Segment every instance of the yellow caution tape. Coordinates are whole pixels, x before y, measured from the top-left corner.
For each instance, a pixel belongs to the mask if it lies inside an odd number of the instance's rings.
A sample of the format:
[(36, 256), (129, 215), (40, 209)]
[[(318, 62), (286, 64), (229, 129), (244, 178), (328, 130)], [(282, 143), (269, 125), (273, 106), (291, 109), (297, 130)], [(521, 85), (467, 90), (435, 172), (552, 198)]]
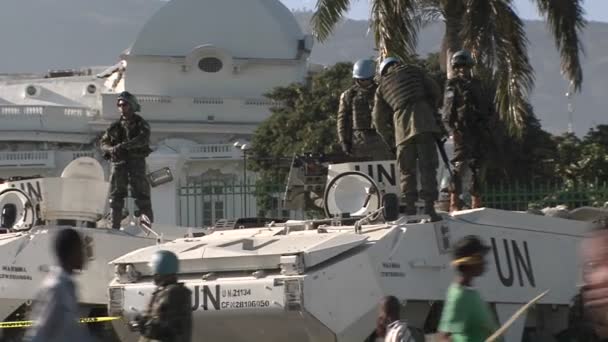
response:
[[(15, 321), (11, 322), (0, 322), (0, 329), (15, 328), (23, 328), (28, 327), (33, 325), (34, 321)], [(85, 323), (85, 324), (111, 321), (119, 319), (121, 317), (87, 317), (79, 319), (79, 323)]]

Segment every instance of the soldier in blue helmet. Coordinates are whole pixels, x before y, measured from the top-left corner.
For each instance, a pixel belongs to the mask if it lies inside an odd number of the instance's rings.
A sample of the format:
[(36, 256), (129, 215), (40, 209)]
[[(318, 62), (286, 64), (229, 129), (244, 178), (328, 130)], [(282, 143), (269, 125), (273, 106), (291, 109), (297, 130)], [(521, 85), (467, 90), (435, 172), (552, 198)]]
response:
[(177, 283), (177, 274), (179, 270), (179, 260), (174, 253), (164, 250), (160, 250), (154, 254), (149, 266), (154, 274), (154, 282), (157, 287), (153, 294), (147, 310), (143, 316), (138, 316), (131, 324), (131, 329), (141, 332), (140, 342), (190, 342), (192, 333), (192, 292), (181, 283)]
[[(442, 218), (435, 212), (434, 203), (438, 197), (437, 175), (438, 161), (436, 141), (444, 135), (441, 124), (441, 119), (438, 114), (438, 107), (440, 100), (440, 88), (424, 69), (416, 65), (404, 63), (393, 57), (389, 57), (382, 62), (379, 69), (380, 77), (378, 88), (376, 92), (373, 116), (374, 125), (380, 135), (387, 145), (396, 150), (398, 167), (400, 171), (400, 183), (402, 202), (404, 202), (406, 215), (413, 215), (417, 212), (415, 204), (419, 196), (425, 201), (425, 214), (429, 215), (432, 221), (438, 221)], [(421, 188), (418, 192), (417, 178), (420, 178)]]
[(338, 136), (343, 152), (358, 159), (369, 160), (393, 160), (394, 156), (389, 148), (385, 146), (372, 125), (372, 120), (371, 115), (374, 103), (374, 96), (377, 86), (374, 81), (375, 71), (375, 63), (369, 59), (361, 59), (354, 64), (353, 71), (354, 84), (341, 95), (337, 121), (337, 126)]

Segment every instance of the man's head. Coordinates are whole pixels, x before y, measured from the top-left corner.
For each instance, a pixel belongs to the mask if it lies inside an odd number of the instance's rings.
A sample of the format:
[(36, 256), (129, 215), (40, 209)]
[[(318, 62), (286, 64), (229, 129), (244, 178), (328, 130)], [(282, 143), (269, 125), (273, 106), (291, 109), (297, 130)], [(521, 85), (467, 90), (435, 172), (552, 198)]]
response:
[(387, 296), (382, 299), (380, 306), (380, 314), (389, 319), (391, 322), (400, 319), (400, 311), (401, 305), (398, 299), (394, 296)]
[(83, 270), (85, 258), (84, 255), (84, 246), (83, 241), (79, 233), (73, 229), (68, 228), (59, 231), (55, 238), (54, 245), (55, 254), (61, 267), (68, 273), (72, 274), (74, 270)]
[(476, 236), (471, 235), (463, 238), (456, 243), (453, 248), (453, 259), (452, 264), (461, 275), (465, 277), (472, 278), (482, 275), (485, 271), (485, 267), (486, 263), (485, 256), (491, 248), (483, 244), (483, 242)]
[(124, 91), (118, 95), (117, 106), (122, 116), (128, 117), (135, 113), (140, 111), (140, 106), (135, 96), (128, 92)]
[(471, 55), (468, 51), (464, 50), (460, 50), (453, 55), (451, 59), (451, 65), (454, 70), (457, 74), (462, 76), (466, 76), (470, 75), (470, 71), (474, 64), (474, 62)]
[(363, 87), (369, 87), (373, 82), (373, 78), (375, 74), (375, 64), (373, 60), (369, 59), (360, 59), (354, 64), (353, 69), (353, 78), (357, 84)]
[(153, 256), (151, 261), (149, 265), (152, 271), (154, 276), (154, 280), (156, 285), (167, 285), (165, 284), (173, 283), (177, 281), (177, 274), (179, 271), (179, 261), (176, 255), (170, 251), (162, 250), (158, 250)]

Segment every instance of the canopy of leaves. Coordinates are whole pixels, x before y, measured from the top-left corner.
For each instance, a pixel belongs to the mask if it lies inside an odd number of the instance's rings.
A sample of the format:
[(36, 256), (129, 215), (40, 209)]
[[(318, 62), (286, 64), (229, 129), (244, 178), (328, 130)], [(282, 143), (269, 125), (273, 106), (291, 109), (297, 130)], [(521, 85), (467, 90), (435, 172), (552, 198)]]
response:
[(261, 173), (264, 179), (270, 178), (279, 179), (285, 176), (289, 168), (290, 156), (301, 153), (330, 153), (338, 151), (336, 128), (336, 117), (341, 93), (352, 84), (352, 63), (339, 63), (318, 74), (314, 75), (307, 85), (299, 84), (293, 84), (286, 87), (278, 87), (265, 96), (277, 102), (277, 106), (273, 107), (271, 116), (258, 127), (253, 137), (250, 155), (250, 169)]

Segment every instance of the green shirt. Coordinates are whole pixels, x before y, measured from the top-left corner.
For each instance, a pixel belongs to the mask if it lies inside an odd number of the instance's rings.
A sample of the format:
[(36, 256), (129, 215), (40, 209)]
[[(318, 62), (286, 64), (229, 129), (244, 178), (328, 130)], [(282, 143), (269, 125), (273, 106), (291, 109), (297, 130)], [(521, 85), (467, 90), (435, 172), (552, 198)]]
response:
[(486, 338), (495, 332), (498, 328), (488, 305), (485, 303), (476, 290), (456, 284), (452, 284), (448, 289), (446, 298), (439, 327), (439, 331), (451, 334), (451, 338), (453, 342), (484, 342)]

